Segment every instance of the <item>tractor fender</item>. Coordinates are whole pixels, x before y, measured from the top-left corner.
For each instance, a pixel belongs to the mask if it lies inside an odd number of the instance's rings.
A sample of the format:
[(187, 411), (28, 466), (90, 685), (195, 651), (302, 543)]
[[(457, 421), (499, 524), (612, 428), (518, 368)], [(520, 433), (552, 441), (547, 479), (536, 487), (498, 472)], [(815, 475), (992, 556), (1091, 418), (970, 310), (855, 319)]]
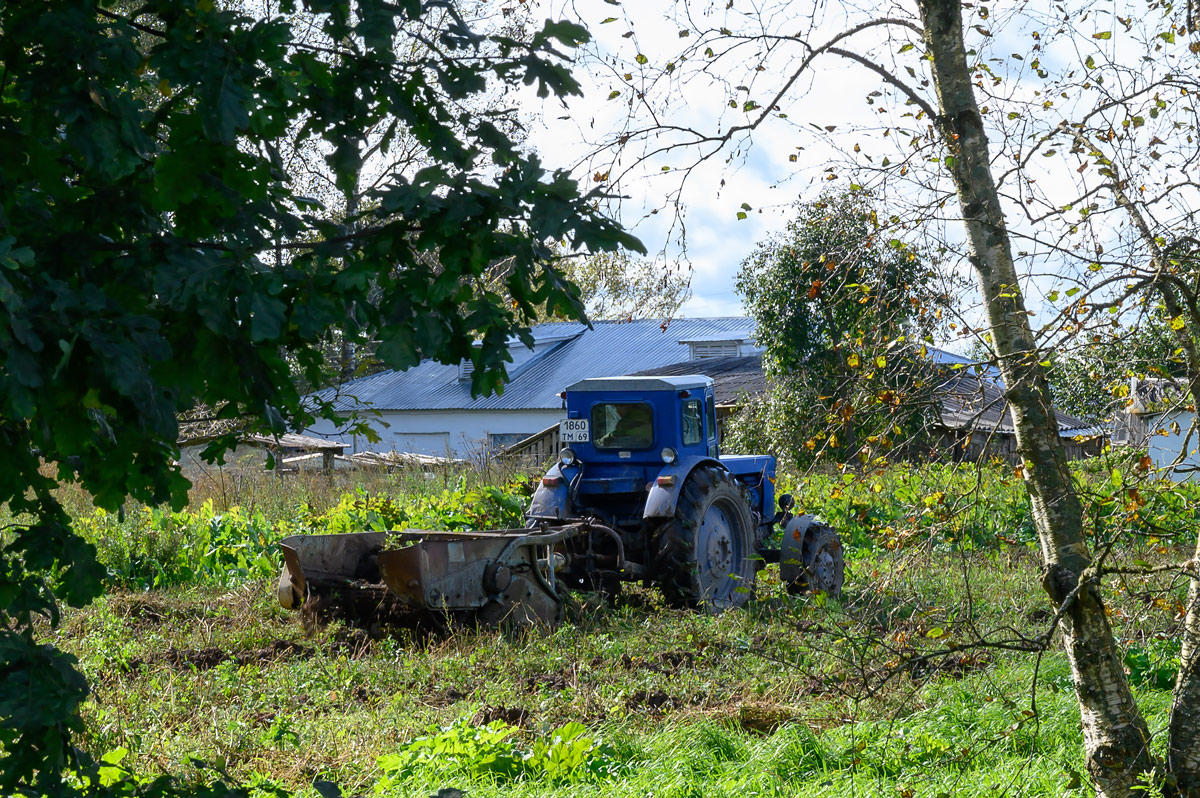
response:
[[(680, 458), (676, 462), (665, 467), (659, 472), (656, 480), (650, 483), (643, 517), (648, 519), (653, 518), (674, 518), (677, 501), (684, 485), (694, 470), (700, 467), (713, 467), (728, 472), (728, 468), (717, 459), (700, 455), (691, 455)], [(658, 480), (664, 477), (674, 477), (673, 484), (665, 485)]]
[[(570, 477), (563, 473), (561, 463), (554, 463), (535, 490), (526, 513), (527, 519), (550, 519), (561, 520), (569, 517), (570, 506), (569, 487)], [(554, 484), (546, 484), (552, 480)]]

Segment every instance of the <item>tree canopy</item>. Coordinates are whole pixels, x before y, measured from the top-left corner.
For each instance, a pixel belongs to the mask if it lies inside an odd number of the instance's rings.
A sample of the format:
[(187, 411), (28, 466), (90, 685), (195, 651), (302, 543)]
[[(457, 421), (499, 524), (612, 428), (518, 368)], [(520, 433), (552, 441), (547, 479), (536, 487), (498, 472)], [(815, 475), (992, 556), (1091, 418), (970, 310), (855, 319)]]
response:
[[(578, 296), (552, 264), (552, 243), (594, 251), (641, 245), (596, 210), (597, 198), (513, 143), (505, 110), (470, 111), (470, 100), (497, 84), (527, 85), (543, 96), (578, 93), (565, 53), (588, 38), (580, 25), (548, 21), (525, 40), (473, 31), (449, 3), (317, 0), (280, 3), (278, 14), (255, 15), (203, 0), (153, 0), (135, 5), (97, 0), (66, 0), (54, 4), (0, 2), (0, 439), (12, 460), (0, 473), (0, 499), (17, 519), (0, 547), (0, 790), (53, 792), (73, 755), (68, 737), (86, 689), (67, 657), (34, 641), (33, 616), (56, 617), (56, 597), (78, 606), (98, 594), (102, 577), (92, 549), (73, 534), (53, 492), (58, 480), (79, 481), (105, 508), (118, 509), (127, 496), (151, 503), (185, 501), (187, 485), (175, 464), (178, 412), (203, 405), (269, 434), (303, 426), (328, 408), (306, 406), (291, 377), (293, 366), (319, 383), (320, 345), (330, 328), (366, 345), (387, 365), (401, 369), (429, 356), (447, 362), (475, 358), (474, 391), (490, 391), (504, 377), (505, 341), (545, 312), (583, 316)], [(279, 152), (308, 142), (322, 153), (334, 185), (351, 192), (373, 155), (401, 142), (420, 151), (410, 168), (384, 173), (360, 203), (334, 218), (296, 190)], [(501, 292), (487, 286), (484, 272), (502, 259), (510, 264)]]
[(829, 193), (812, 202), (797, 204), (796, 214), (782, 233), (758, 245), (742, 264), (736, 285), (756, 323), (757, 340), (765, 349), (764, 365), (774, 384), (771, 392), (750, 407), (734, 428), (734, 444), (751, 451), (764, 446), (801, 465), (825, 453), (840, 462), (871, 450), (881, 452), (910, 436), (929, 408), (933, 372), (926, 360), (927, 347), (949, 301), (939, 270), (929, 255), (888, 233), (872, 198), (866, 192)]

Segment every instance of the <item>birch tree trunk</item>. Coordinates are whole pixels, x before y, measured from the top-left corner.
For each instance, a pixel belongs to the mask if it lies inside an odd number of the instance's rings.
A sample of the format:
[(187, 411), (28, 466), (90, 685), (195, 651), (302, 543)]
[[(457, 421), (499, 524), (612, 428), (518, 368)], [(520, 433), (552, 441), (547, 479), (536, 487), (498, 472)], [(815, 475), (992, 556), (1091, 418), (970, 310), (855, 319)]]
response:
[[(1173, 694), (1168, 731), (1167, 771), (1172, 782), (1167, 793), (1186, 798), (1200, 798), (1200, 580), (1196, 571), (1200, 560), (1200, 540), (1198, 538), (1190, 569), (1190, 584), (1185, 606), (1185, 619), (1181, 649), (1179, 674)], [(1175, 330), (1176, 338), (1185, 357), (1189, 383), (1188, 388), (1193, 407), (1200, 408), (1200, 350), (1195, 343), (1200, 332), (1200, 309), (1195, 305), (1194, 296), (1185, 291), (1182, 300), (1178, 294), (1180, 276), (1171, 269), (1170, 260), (1138, 206), (1128, 195), (1116, 165), (1109, 165), (1117, 177), (1110, 186), (1118, 205), (1125, 210), (1150, 251), (1153, 276), (1148, 283), (1158, 294), (1169, 317), (1186, 319), (1185, 325)]]
[[(1174, 794), (1186, 798), (1200, 798), (1200, 582), (1196, 570), (1200, 562), (1200, 539), (1198, 539), (1190, 568), (1190, 584), (1185, 606), (1185, 619), (1180, 658), (1180, 669), (1173, 694), (1168, 730), (1167, 771), (1174, 784)], [(1194, 407), (1200, 408), (1200, 355), (1191, 336), (1186, 334), (1180, 337), (1188, 339), (1184, 344), (1189, 369), (1190, 391)], [(1181, 315), (1179, 304), (1170, 288), (1161, 288), (1160, 293), (1164, 299), (1168, 312), (1175, 316)], [(1191, 314), (1192, 323), (1196, 322), (1196, 314)]]
[(1082, 505), (1074, 485), (1051, 408), (1047, 383), (1019, 286), (1009, 238), (989, 160), (988, 144), (977, 104), (963, 44), (961, 11), (958, 0), (918, 0), (939, 103), (937, 126), (950, 154), (947, 164), (955, 182), (968, 238), (970, 257), (978, 278), (1015, 425), (1017, 450), (1024, 463), (1024, 477), (1030, 496), (1044, 563), (1044, 587), (1057, 606), (1068, 605), (1063, 615), (1062, 632), (1080, 706), (1087, 766), (1101, 796), (1108, 798), (1133, 798), (1135, 783), (1155, 765), (1148, 749), (1149, 733), (1129, 688), (1099, 589), (1092, 577), (1090, 554), (1084, 538)]

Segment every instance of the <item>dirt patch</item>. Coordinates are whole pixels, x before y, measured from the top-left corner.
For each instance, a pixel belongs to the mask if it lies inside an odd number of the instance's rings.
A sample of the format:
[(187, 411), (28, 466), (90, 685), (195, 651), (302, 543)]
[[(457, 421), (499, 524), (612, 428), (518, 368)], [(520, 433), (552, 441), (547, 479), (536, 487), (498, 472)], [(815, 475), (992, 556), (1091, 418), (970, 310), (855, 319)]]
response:
[(696, 658), (695, 653), (688, 651), (669, 651), (660, 653), (657, 658), (660, 666), (665, 669), (675, 671), (685, 667), (689, 668), (694, 666)]
[[(638, 655), (622, 654), (619, 660), (621, 666), (627, 670), (634, 671), (638, 670), (669, 674), (678, 672), (682, 669), (694, 667), (696, 660), (696, 653), (689, 651), (668, 651), (652, 655)], [(594, 657), (590, 663), (593, 668), (601, 667), (605, 662), (599, 657)]]
[(938, 676), (945, 676), (955, 679), (961, 679), (972, 673), (984, 670), (991, 664), (991, 658), (983, 653), (960, 652), (948, 655), (938, 660), (916, 660), (910, 664), (909, 671), (911, 678), (915, 681), (923, 681)]
[(680, 702), (661, 690), (650, 691), (640, 690), (635, 692), (626, 698), (626, 706), (631, 711), (647, 709), (657, 711), (678, 707)]
[(1053, 617), (1053, 613), (1049, 609), (1043, 608), (1039, 608), (1031, 611), (1026, 614), (1027, 621), (1034, 624), (1040, 624), (1048, 621)]
[(530, 691), (538, 691), (543, 689), (560, 691), (568, 689), (571, 685), (571, 680), (564, 674), (559, 672), (557, 673), (551, 673), (535, 674), (526, 678), (526, 685)]
[(194, 668), (198, 670), (209, 670), (227, 661), (235, 661), (238, 665), (263, 664), (282, 659), (309, 655), (313, 652), (312, 648), (290, 641), (278, 640), (267, 647), (237, 651), (228, 651), (214, 647), (199, 649), (179, 649), (172, 647), (160, 653), (130, 660), (125, 667), (129, 670), (135, 670), (143, 665), (165, 664), (178, 668)]
[(164, 601), (150, 595), (116, 595), (110, 601), (113, 613), (135, 629), (161, 625), (176, 620), (193, 622), (210, 616), (211, 612), (207, 608), (200, 606), (182, 606)]
[(330, 645), (330, 653), (335, 656), (344, 655), (349, 659), (358, 659), (370, 653), (375, 640), (368, 631), (360, 628), (349, 627), (338, 630)]
[(487, 705), (478, 710), (472, 719), (472, 725), (483, 726), (493, 722), (500, 721), (512, 726), (521, 727), (526, 725), (529, 720), (529, 714), (524, 708), (516, 707), (503, 707)]

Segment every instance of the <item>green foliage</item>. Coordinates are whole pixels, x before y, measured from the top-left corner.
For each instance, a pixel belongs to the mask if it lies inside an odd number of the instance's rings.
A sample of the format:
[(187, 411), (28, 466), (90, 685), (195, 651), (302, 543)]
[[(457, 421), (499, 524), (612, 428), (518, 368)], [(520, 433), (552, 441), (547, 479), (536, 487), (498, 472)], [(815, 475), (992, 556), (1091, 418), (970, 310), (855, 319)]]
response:
[(230, 587), (276, 577), (281, 563), (278, 542), (287, 535), (311, 533), (345, 533), (404, 529), (461, 530), (521, 527), (530, 492), (525, 480), (501, 486), (458, 487), (424, 495), (401, 496), (369, 493), (361, 488), (345, 494), (328, 510), (318, 513), (303, 504), (288, 514), (269, 518), (260, 510), (235, 506), (216, 512), (211, 498), (193, 510), (170, 511), (164, 508), (144, 507), (119, 515), (99, 509), (74, 521), (75, 532), (95, 547), (112, 583), (126, 588), (155, 589), (191, 584)]
[(404, 528), (459, 531), (486, 529), (519, 528), (524, 526), (524, 513), (531, 493), (528, 481), (520, 480), (501, 486), (482, 485), (468, 488), (460, 479), (459, 486), (435, 494), (415, 496), (402, 501), (387, 496), (371, 495), (361, 488), (354, 493), (344, 495), (337, 505), (322, 513), (310, 516), (304, 523), (330, 532), (383, 531)]
[(227, 587), (277, 576), (279, 567), (278, 540), (284, 536), (287, 524), (269, 522), (261, 512), (235, 507), (216, 513), (210, 500), (193, 511), (143, 507), (122, 519), (99, 508), (92, 515), (75, 521), (76, 532), (96, 546), (111, 581), (122, 586), (147, 589), (189, 584), (204, 584)]
[(419, 772), (443, 779), (488, 777), (497, 782), (525, 780), (540, 781), (553, 785), (601, 781), (616, 776), (622, 769), (615, 750), (590, 734), (581, 723), (569, 723), (551, 732), (548, 737), (537, 737), (529, 747), (521, 747), (512, 739), (520, 730), (499, 720), (482, 727), (461, 720), (431, 736), (417, 738), (401, 748), (399, 753), (381, 757), (378, 763), (383, 775), (376, 785), (376, 794), (385, 794), (396, 790)]
[(870, 460), (902, 444), (922, 428), (937, 374), (920, 350), (951, 300), (937, 287), (939, 273), (927, 255), (887, 233), (869, 194), (859, 191), (829, 195), (797, 206), (797, 214), (781, 235), (759, 245), (741, 266), (736, 285), (757, 325), (756, 338), (766, 349), (764, 363), (774, 389), (748, 405), (746, 411), (730, 427), (730, 446), (742, 451), (774, 451), (784, 463), (804, 466), (823, 456), (827, 461)]
[(1060, 348), (1050, 356), (1051, 365), (1047, 373), (1055, 406), (1080, 418), (1091, 421), (1106, 421), (1125, 409), (1130, 398), (1129, 387), (1131, 378), (1186, 378), (1186, 366), (1175, 335), (1160, 313), (1147, 314), (1129, 327), (1103, 331), (1090, 336), (1090, 340), (1073, 348)]
[(691, 295), (690, 272), (678, 264), (658, 264), (653, 261), (635, 258), (626, 252), (600, 252), (586, 257), (562, 261), (563, 275), (579, 287), (581, 299), (585, 304), (589, 317), (596, 319), (629, 319), (672, 318)]
[(801, 478), (793, 491), (800, 511), (817, 515), (838, 530), (843, 540), (853, 548), (901, 549), (906, 547), (932, 545), (942, 548), (992, 548), (1008, 544), (1033, 544), (1036, 540), (1030, 502), (1021, 480), (1007, 466), (978, 467), (967, 465), (932, 464), (879, 470), (863, 476), (811, 474)]
[(1181, 641), (1177, 638), (1148, 640), (1144, 646), (1129, 646), (1124, 655), (1124, 665), (1131, 682), (1159, 690), (1170, 690), (1174, 688), (1180, 665)]
[[(863, 474), (809, 474), (799, 478), (792, 491), (802, 512), (816, 514), (835, 528), (852, 549), (898, 549), (925, 545), (947, 549), (986, 549), (1012, 545), (1033, 546), (1038, 542), (1030, 501), (1022, 479), (1012, 467), (1001, 464), (979, 467), (970, 465), (932, 464), (879, 469)], [(1200, 529), (1200, 485), (1149, 479), (1146, 472), (1126, 462), (1100, 459), (1075, 462), (1073, 469), (1076, 484), (1085, 502), (1087, 535), (1098, 546), (1116, 540), (1124, 551), (1169, 544), (1190, 544)]]
[[(56, 616), (56, 598), (78, 606), (96, 597), (104, 578), (93, 548), (75, 534), (52, 494), (57, 481), (80, 481), (99, 506), (113, 512), (129, 497), (148, 504), (185, 504), (187, 485), (177, 466), (178, 413), (202, 404), (257, 431), (282, 433), (333, 413), (328, 403), (306, 406), (291, 376), (296, 367), (312, 385), (321, 382), (322, 344), (334, 329), (356, 344), (378, 344), (374, 356), (390, 367), (406, 368), (429, 356), (444, 362), (474, 360), (473, 391), (489, 392), (503, 384), (509, 336), (524, 335), (539, 312), (583, 316), (577, 294), (547, 262), (552, 241), (591, 251), (642, 246), (596, 210), (597, 201), (563, 171), (549, 172), (502, 131), (505, 112), (464, 113), (461, 105), (496, 83), (535, 86), (539, 96), (579, 94), (562, 52), (588, 40), (586, 31), (573, 23), (548, 21), (526, 41), (479, 34), (438, 4), (309, 0), (303, 20), (290, 0), (268, 19), (210, 0), (151, 0), (136, 6), (81, 0), (52, 3), (0, 3), (0, 408), (0, 442), (10, 459), (0, 474), (0, 500), (21, 523), (0, 549), (0, 650), (14, 657), (0, 663), (3, 671), (32, 656), (33, 615)], [(72, 701), (62, 701), (40, 718), (1, 719), (0, 791), (54, 792), (69, 761)], [(387, 152), (402, 139), (421, 167), (390, 174), (346, 218), (330, 220), (311, 199), (296, 195), (279, 151), (283, 142), (324, 151), (331, 181), (343, 192), (356, 185), (370, 152)], [(502, 293), (485, 287), (484, 272), (500, 260), (508, 263)], [(229, 435), (208, 448), (213, 458), (234, 442)]]

